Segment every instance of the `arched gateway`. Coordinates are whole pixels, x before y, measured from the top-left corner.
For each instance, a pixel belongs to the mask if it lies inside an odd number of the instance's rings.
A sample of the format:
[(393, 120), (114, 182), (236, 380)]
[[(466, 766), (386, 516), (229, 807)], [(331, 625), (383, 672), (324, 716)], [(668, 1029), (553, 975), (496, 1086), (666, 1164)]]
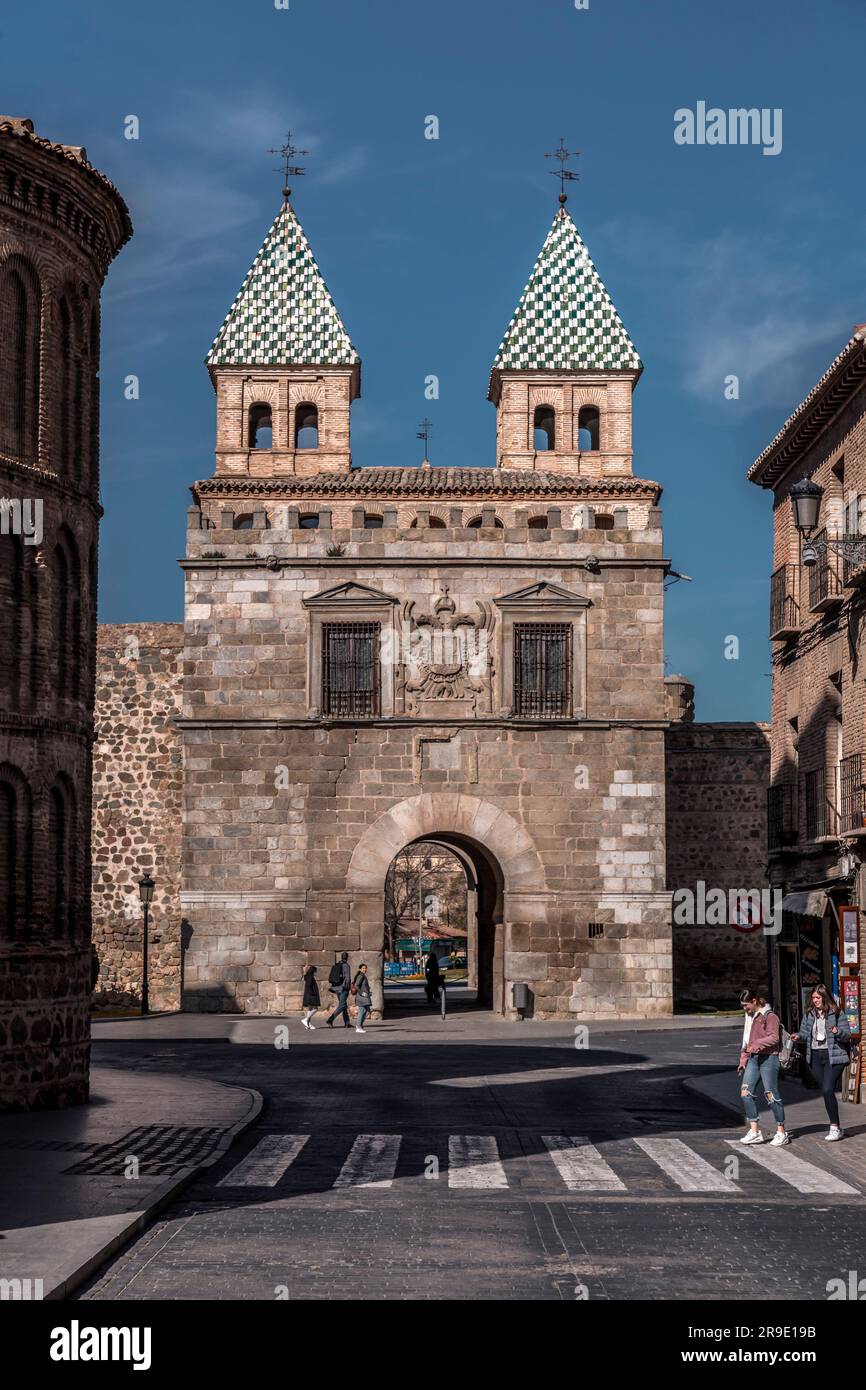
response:
[(345, 885), (353, 906), (353, 914), (362, 924), (363, 937), (373, 945), (378, 930), (377, 949), (367, 950), (374, 979), (374, 1009), (383, 1009), (383, 954), (381, 948), (383, 897), (386, 874), (397, 852), (418, 842), (438, 843), (452, 850), (462, 862), (467, 875), (468, 906), (477, 952), (477, 996), (479, 1005), (504, 1013), (511, 1002), (505, 998), (505, 953), (509, 949), (512, 918), (531, 912), (535, 919), (544, 914), (543, 898), (545, 879), (542, 864), (529, 834), (508, 812), (481, 798), (443, 793), (428, 793), (404, 800), (381, 815), (361, 836), (352, 854)]
[[(184, 807), (181, 905), (192, 936), (184, 973), (184, 1007), (282, 1015), (299, 1007), (305, 967), (326, 971), (342, 950), (373, 975), (375, 1009), (383, 1007), (384, 901), (389, 864), (406, 847), (432, 841), (459, 851), (476, 904), (479, 984), (490, 1007), (510, 1012), (513, 982), (529, 986), (531, 1014), (541, 1019), (666, 1014), (671, 1008), (670, 898), (666, 896), (663, 587), (667, 570), (656, 484), (633, 474), (631, 397), (642, 363), (566, 209), (560, 206), (493, 364), (488, 394), (496, 414), (496, 467), (468, 466), (458, 454), (446, 467), (354, 467), (350, 442), (351, 408), (361, 389), (361, 361), (323, 280), (292, 204), (282, 206), (207, 357), (218, 414), (214, 475), (195, 483), (187, 533), (184, 686)], [(250, 439), (250, 413), (267, 406), (272, 430)], [(538, 454), (533, 429), (539, 407), (547, 411), (546, 452)], [(308, 441), (296, 427), (314, 407), (317, 432)], [(579, 439), (591, 412), (598, 438)], [(556, 317), (556, 342), (542, 326)]]

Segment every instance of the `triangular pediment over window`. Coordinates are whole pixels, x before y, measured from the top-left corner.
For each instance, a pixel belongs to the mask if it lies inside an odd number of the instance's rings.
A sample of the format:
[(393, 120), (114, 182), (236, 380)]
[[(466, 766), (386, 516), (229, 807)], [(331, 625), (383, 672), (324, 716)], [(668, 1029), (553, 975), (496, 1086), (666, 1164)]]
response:
[(518, 607), (525, 606), (535, 608), (539, 606), (582, 608), (591, 606), (591, 601), (584, 595), (577, 593), (559, 585), (545, 581), (541, 581), (493, 600), (499, 606)]
[(362, 606), (372, 605), (395, 604), (399, 602), (398, 598), (357, 582), (350, 581), (304, 599), (303, 603), (305, 607)]

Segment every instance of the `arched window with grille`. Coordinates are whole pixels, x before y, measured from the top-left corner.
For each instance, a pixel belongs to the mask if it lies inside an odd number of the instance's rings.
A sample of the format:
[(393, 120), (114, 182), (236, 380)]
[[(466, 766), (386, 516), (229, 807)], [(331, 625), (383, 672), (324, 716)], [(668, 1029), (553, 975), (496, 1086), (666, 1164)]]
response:
[(21, 675), (23, 651), (24, 549), (21, 538), (10, 530), (8, 534), (0, 534), (0, 653), (0, 706), (8, 710), (18, 710), (21, 694)]
[(16, 255), (9, 258), (0, 268), (0, 341), (4, 347), (0, 355), (0, 453), (31, 463), (38, 462), (41, 314), (41, 289), (36, 271), (25, 258)]
[(81, 680), (82, 668), (81, 586), (80, 561), (74, 537), (67, 527), (62, 527), (51, 557), (51, 610), (53, 646), (55, 661), (52, 683), (54, 703), (59, 712), (67, 702), (77, 702), (82, 696)]
[(60, 357), (59, 386), (60, 391), (59, 412), (59, 471), (67, 477), (75, 479), (79, 476), (80, 462), (79, 414), (80, 404), (78, 393), (79, 377), (79, 350), (76, 315), (71, 293), (67, 292), (61, 296), (58, 307)]
[(76, 813), (74, 791), (67, 777), (60, 775), (49, 789), (47, 827), (48, 833), (47, 922), (49, 929), (57, 939), (71, 938), (75, 932), (75, 918), (77, 895), (74, 854)]
[(29, 787), (21, 772), (9, 764), (0, 763), (0, 938), (13, 936), (29, 924), (32, 886), (32, 825)]

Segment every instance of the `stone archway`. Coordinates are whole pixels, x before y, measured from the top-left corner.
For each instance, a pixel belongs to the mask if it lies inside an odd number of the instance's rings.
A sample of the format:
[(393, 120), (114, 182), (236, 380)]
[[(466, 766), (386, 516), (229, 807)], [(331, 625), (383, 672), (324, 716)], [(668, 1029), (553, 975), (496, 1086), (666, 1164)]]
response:
[(505, 988), (509, 944), (510, 904), (532, 898), (536, 903), (545, 897), (546, 883), (541, 859), (528, 832), (506, 811), (488, 801), (468, 795), (448, 793), (424, 793), (398, 803), (378, 817), (357, 842), (347, 871), (346, 886), (352, 902), (352, 912), (359, 926), (362, 948), (373, 966), (375, 1011), (383, 1009), (382, 974), (382, 898), (387, 870), (398, 851), (414, 842), (439, 839), (474, 856), (480, 869), (486, 863), (490, 883), (498, 882), (498, 889), (489, 889), (487, 899), (488, 924), (485, 1002), (497, 1012), (506, 1011)]

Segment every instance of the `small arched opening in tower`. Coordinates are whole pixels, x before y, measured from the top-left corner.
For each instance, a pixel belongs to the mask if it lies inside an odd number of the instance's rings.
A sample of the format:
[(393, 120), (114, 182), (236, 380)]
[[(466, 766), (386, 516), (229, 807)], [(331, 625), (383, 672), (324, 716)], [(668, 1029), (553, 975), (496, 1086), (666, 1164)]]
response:
[(545, 405), (535, 407), (533, 422), (533, 446), (536, 452), (548, 452), (555, 450), (555, 412), (552, 406)]
[(310, 403), (301, 403), (296, 407), (295, 416), (295, 449), (316, 449), (319, 445), (319, 419), (317, 405)]
[(585, 406), (580, 409), (578, 419), (578, 444), (580, 452), (597, 451), (599, 447), (600, 414), (597, 408), (593, 406)]

